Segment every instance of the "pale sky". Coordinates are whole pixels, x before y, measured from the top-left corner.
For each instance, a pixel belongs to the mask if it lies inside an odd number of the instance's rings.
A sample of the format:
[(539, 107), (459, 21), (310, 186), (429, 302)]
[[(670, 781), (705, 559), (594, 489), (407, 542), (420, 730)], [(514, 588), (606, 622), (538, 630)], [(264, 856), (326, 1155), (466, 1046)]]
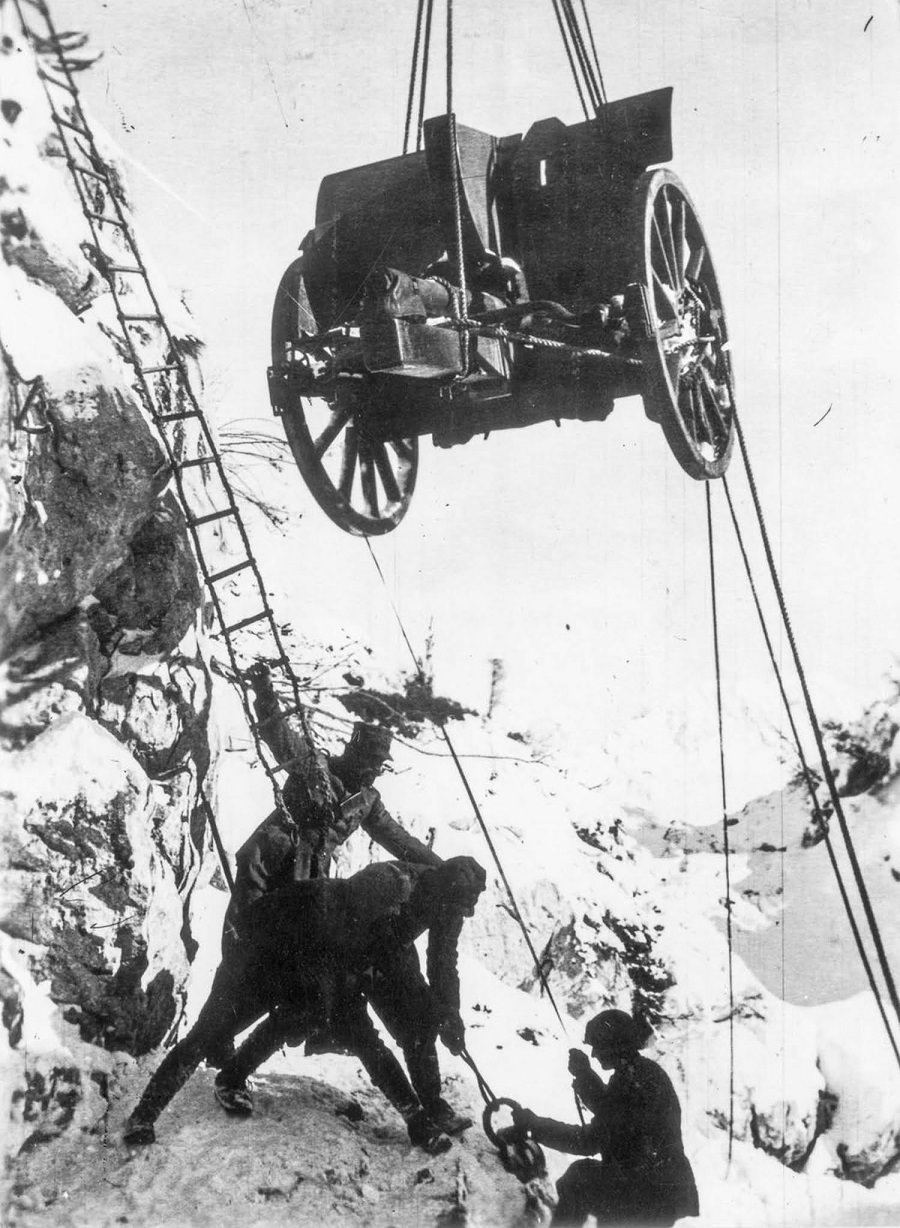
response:
[[(740, 407), (797, 635), (823, 715), (873, 699), (900, 643), (900, 601), (895, 542), (900, 513), (900, 417), (896, 403), (900, 268), (896, 219), (900, 155), (900, 10), (894, 0), (626, 0), (589, 4), (609, 97), (674, 85), (674, 168), (694, 199), (714, 255), (732, 336)], [(490, 657), (507, 659), (509, 705), (526, 723), (557, 722), (580, 746), (646, 708), (688, 713), (713, 692), (703, 485), (685, 477), (637, 401), (623, 401), (607, 423), (546, 425), (497, 434), (445, 452), (422, 440), (417, 491), (401, 528), (375, 545), (415, 644), (434, 620), (438, 686), (471, 702), (484, 701)], [(103, 60), (81, 81), (85, 99), (128, 157), (140, 237), (174, 288), (184, 289), (206, 341), (207, 404), (216, 421), (270, 416), (265, 380), (271, 303), (281, 274), (313, 220), (315, 196), (323, 174), (400, 153), (415, 0), (341, 0), (53, 0), (58, 26), (87, 29)], [(456, 110), (462, 122), (502, 136), (553, 114), (573, 123), (581, 117), (548, 0), (456, 0)], [(364, 544), (341, 533), (318, 509), (296, 475), (298, 520), (272, 571), (297, 625), (337, 622), (361, 635), (385, 666), (408, 664)], [(770, 691), (767, 668), (720, 488), (714, 488), (726, 692), (750, 700)], [(442, 14), (436, 31), (430, 114), (443, 110)], [(736, 455), (728, 477), (751, 533), (746, 485)]]

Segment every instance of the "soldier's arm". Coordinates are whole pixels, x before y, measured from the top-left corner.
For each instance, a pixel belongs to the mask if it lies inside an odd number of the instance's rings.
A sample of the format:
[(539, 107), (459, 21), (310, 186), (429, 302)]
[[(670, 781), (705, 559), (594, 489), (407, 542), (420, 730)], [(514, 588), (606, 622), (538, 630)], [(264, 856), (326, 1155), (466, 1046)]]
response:
[(237, 853), (237, 872), (232, 900), (236, 911), (240, 913), (253, 902), (268, 893), (274, 880), (283, 874), (287, 863), (295, 857), (295, 847), (287, 834), (274, 824), (274, 814), (253, 835)]
[(420, 841), (411, 835), (389, 814), (377, 792), (373, 790), (375, 798), (367, 815), (360, 824), (370, 837), (383, 847), (397, 860), (432, 866), (442, 865), (442, 859)]
[(606, 1086), (601, 1078), (593, 1070), (587, 1069), (577, 1075), (574, 1081), (574, 1089), (586, 1107), (594, 1114), (600, 1113), (604, 1106), (606, 1097)]
[(514, 1113), (514, 1122), (520, 1127), (529, 1131), (534, 1139), (539, 1143), (561, 1152), (586, 1156), (593, 1155), (602, 1149), (602, 1141), (594, 1123), (583, 1126), (570, 1125), (548, 1118), (539, 1117), (527, 1109), (521, 1109)]
[[(287, 806), (296, 821), (300, 821), (294, 808), (308, 804), (319, 807), (326, 813), (335, 800), (325, 757), (315, 745), (302, 712), (284, 713), (272, 683), (270, 669), (264, 662), (257, 662), (248, 672), (247, 676), (254, 691), (254, 705), (259, 734), (268, 747), (278, 764), (288, 767), (290, 775), (285, 789)], [(290, 789), (293, 780), (295, 788)]]
[(458, 1010), (460, 1002), (460, 990), (458, 970), (458, 942), (463, 922), (462, 914), (457, 910), (445, 907), (429, 929), (426, 961), (428, 980), (436, 1001), (449, 1009)]

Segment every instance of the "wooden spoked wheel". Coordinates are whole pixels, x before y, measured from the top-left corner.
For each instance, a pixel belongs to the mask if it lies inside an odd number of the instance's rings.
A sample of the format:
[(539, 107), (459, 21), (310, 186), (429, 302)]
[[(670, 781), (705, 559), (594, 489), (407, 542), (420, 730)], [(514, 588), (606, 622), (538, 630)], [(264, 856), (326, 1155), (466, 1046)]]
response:
[(286, 375), (277, 395), (285, 434), (299, 470), (318, 505), (341, 529), (358, 536), (381, 535), (395, 528), (405, 514), (415, 487), (418, 461), (418, 441), (416, 437), (382, 440), (372, 429), (371, 399), (365, 375), (348, 375), (324, 381), (330, 395), (321, 397), (301, 396), (291, 389), (290, 370), (296, 365), (312, 373), (327, 375), (335, 369), (336, 350), (330, 346), (318, 346), (313, 352), (303, 341), (319, 332), (306, 292), (302, 256), (288, 267), (279, 286), (273, 311), (272, 332), (273, 369)]
[(733, 385), (725, 316), (709, 248), (691, 199), (678, 177), (666, 169), (645, 172), (636, 186), (642, 283), (645, 289), (649, 336), (639, 344), (644, 366), (644, 399), (647, 416), (659, 423), (677, 460), (689, 475), (700, 480), (722, 476), (728, 466), (734, 442)]

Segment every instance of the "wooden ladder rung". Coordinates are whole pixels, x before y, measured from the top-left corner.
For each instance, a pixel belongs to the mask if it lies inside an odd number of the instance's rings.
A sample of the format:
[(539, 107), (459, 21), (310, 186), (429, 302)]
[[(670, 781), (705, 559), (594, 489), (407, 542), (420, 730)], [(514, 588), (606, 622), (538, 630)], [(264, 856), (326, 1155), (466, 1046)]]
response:
[[(237, 509), (234, 506), (198, 517), (189, 519), (188, 524), (192, 527), (198, 527), (208, 523), (220, 520), (235, 514)], [(183, 416), (190, 416), (186, 414)]]
[(269, 617), (269, 613), (266, 609), (221, 629), (221, 634), (226, 636), (246, 627)]
[(65, 90), (74, 96), (77, 96), (77, 92), (74, 86), (66, 81), (61, 80), (50, 74), (43, 69), (39, 69), (38, 74), (40, 78), (49, 84)]
[(124, 230), (126, 226), (125, 222), (117, 218), (102, 214), (93, 210), (87, 209), (85, 212), (87, 216), (101, 223), (107, 223), (118, 227)]
[(71, 160), (70, 165), (72, 169), (86, 176), (94, 179), (108, 186), (108, 181), (106, 177), (100, 173), (92, 169), (75, 162)]
[(249, 558), (239, 563), (233, 565), (211, 574), (207, 578), (207, 583), (210, 585), (217, 583), (226, 578), (236, 574), (252, 566), (252, 562)]
[(86, 140), (91, 141), (91, 136), (90, 132), (78, 125), (60, 115), (55, 111), (51, 111), (51, 115), (55, 122), (60, 125), (69, 129)]
[(166, 414), (156, 414), (156, 422), (165, 423), (184, 420), (193, 417), (200, 417), (199, 411), (192, 409)]
[(187, 469), (200, 467), (217, 463), (218, 457), (212, 455), (194, 458), (184, 461), (179, 461), (173, 462), (173, 469), (183, 470)]

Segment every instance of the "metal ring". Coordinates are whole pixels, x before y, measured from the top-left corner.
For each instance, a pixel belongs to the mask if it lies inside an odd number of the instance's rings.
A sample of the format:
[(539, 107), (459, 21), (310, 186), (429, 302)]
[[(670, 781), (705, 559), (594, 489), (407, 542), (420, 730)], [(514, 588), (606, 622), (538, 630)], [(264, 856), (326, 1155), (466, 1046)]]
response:
[(522, 1108), (518, 1102), (509, 1098), (502, 1097), (491, 1100), (486, 1106), (483, 1112), (482, 1123), (485, 1134), (491, 1143), (498, 1147), (497, 1136), (492, 1127), (491, 1118), (498, 1108), (504, 1105), (514, 1110)]

